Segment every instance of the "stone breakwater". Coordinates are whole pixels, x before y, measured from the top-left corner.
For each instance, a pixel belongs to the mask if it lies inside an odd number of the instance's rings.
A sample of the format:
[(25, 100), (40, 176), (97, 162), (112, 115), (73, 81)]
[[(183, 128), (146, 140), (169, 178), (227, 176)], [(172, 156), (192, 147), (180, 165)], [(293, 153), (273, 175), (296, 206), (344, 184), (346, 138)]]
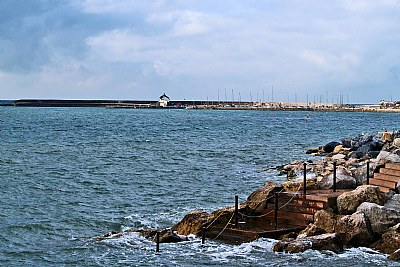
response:
[[(327, 250), (339, 253), (346, 247), (369, 247), (385, 254), (390, 254), (389, 259), (400, 260), (400, 200), (399, 187), (384, 194), (377, 186), (366, 185), (367, 169), (367, 161), (369, 166), (370, 178), (383, 164), (392, 163), (400, 164), (400, 130), (391, 132), (368, 133), (332, 142), (320, 147), (307, 149), (306, 153), (322, 158), (314, 161), (306, 160), (306, 166), (307, 177), (306, 184), (307, 190), (320, 189), (331, 189), (333, 185), (333, 171), (334, 161), (336, 166), (337, 189), (350, 189), (338, 197), (336, 206), (317, 211), (314, 215), (314, 221), (299, 233), (293, 233), (280, 237), (280, 241), (272, 248), (276, 252), (282, 252), (291, 253), (302, 252), (308, 249)], [(161, 231), (160, 242), (178, 242), (189, 238), (194, 235), (199, 237), (203, 228), (207, 228), (212, 225), (223, 227), (229, 223), (235, 212), (235, 207), (225, 207), (210, 213), (199, 210), (191, 211), (178, 223), (172, 227)], [(253, 192), (244, 202), (239, 205), (239, 213), (257, 217), (266, 206), (268, 201), (275, 192), (282, 191), (297, 191), (302, 189), (303, 185), (302, 175), (304, 170), (304, 161), (295, 161), (291, 163), (277, 168), (280, 173), (287, 175), (288, 181), (278, 184), (269, 181), (261, 188)], [(129, 230), (154, 240), (156, 231), (152, 230), (137, 231)], [(96, 239), (118, 237), (124, 233), (112, 232)]]

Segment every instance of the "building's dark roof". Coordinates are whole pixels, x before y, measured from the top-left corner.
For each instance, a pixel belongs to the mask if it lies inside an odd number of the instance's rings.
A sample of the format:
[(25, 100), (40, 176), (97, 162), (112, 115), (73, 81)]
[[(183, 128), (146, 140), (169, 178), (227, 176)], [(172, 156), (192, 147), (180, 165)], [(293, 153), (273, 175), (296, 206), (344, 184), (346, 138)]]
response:
[(163, 95), (159, 97), (161, 100), (164, 100), (165, 98), (169, 100), (171, 99), (164, 93)]

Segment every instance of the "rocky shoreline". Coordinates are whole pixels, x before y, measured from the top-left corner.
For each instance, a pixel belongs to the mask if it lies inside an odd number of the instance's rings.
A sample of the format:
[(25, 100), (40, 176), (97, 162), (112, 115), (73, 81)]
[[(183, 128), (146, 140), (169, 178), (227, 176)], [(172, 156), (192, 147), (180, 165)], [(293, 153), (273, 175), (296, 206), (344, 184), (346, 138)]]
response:
[[(239, 207), (239, 212), (248, 216), (256, 216), (266, 207), (268, 199), (277, 191), (295, 191), (302, 190), (303, 184), (302, 175), (305, 167), (307, 172), (306, 189), (331, 189), (333, 185), (333, 171), (336, 164), (336, 189), (353, 189), (345, 192), (338, 197), (336, 206), (317, 211), (314, 215), (314, 222), (310, 224), (300, 233), (291, 233), (280, 237), (273, 249), (274, 252), (297, 253), (308, 249), (327, 250), (339, 253), (350, 247), (368, 247), (388, 255), (389, 260), (400, 260), (400, 205), (399, 182), (395, 191), (392, 190), (386, 193), (381, 192), (378, 186), (366, 185), (368, 168), (370, 178), (385, 163), (400, 163), (400, 130), (388, 132), (372, 133), (361, 134), (353, 137), (331, 142), (321, 147), (309, 149), (305, 152), (321, 158), (315, 161), (295, 161), (291, 163), (277, 168), (281, 174), (287, 175), (288, 180), (280, 184), (268, 182), (261, 188), (253, 192)], [(235, 207), (225, 207), (210, 213), (199, 210), (191, 211), (178, 223), (172, 227), (161, 231), (160, 242), (178, 242), (189, 239), (192, 235), (201, 236), (202, 229), (211, 226), (226, 226), (232, 219)], [(129, 230), (129, 232), (137, 232), (141, 235), (154, 240), (157, 230)], [(96, 240), (121, 236), (122, 232), (113, 232), (97, 238)]]

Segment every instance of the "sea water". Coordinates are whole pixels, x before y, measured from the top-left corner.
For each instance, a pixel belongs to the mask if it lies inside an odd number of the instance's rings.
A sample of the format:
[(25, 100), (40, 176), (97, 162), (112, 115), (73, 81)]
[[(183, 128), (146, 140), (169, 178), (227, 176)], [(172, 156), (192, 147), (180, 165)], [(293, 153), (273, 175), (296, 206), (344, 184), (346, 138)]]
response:
[(386, 256), (365, 248), (349, 249), (341, 254), (313, 251), (292, 255), (271, 252), (276, 240), (262, 239), (240, 245), (231, 245), (211, 240), (202, 245), (198, 239), (176, 244), (161, 244), (160, 253), (155, 254), (155, 244), (135, 234), (127, 234), (119, 238), (96, 241), (96, 237), (111, 231), (119, 231), (128, 229), (163, 228), (175, 225), (189, 210), (202, 209), (209, 212), (234, 203), (235, 194), (243, 201), (253, 191), (268, 181), (285, 181), (274, 168), (297, 159), (304, 160), (310, 158), (304, 151), (310, 147), (316, 147), (361, 133), (395, 129), (399, 127), (400, 114), (376, 113), (343, 113), (307, 112), (140, 109), (63, 108), (30, 108), (0, 107), (0, 266), (262, 266), (397, 266), (386, 260)]

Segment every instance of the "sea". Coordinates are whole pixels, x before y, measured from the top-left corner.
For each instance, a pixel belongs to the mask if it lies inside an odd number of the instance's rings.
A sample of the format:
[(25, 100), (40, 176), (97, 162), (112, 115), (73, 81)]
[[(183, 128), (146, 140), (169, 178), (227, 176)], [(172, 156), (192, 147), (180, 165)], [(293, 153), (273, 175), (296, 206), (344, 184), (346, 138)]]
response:
[(0, 107), (0, 266), (323, 266), (400, 266), (399, 263), (387, 261), (387, 256), (367, 248), (350, 248), (339, 254), (309, 250), (298, 254), (273, 253), (272, 248), (277, 240), (263, 239), (239, 245), (230, 245), (208, 238), (203, 246), (199, 238), (177, 244), (161, 244), (159, 253), (155, 253), (155, 244), (135, 234), (125, 234), (121, 237), (102, 240), (95, 239), (111, 231), (125, 231), (129, 229), (164, 228), (177, 224), (190, 210), (200, 209), (210, 212), (225, 206), (233, 206), (235, 194), (243, 202), (249, 194), (269, 181), (281, 182), (287, 179), (279, 174), (275, 167), (294, 161), (311, 159), (304, 150), (359, 134), (398, 129), (400, 122), (400, 114), (281, 111), (155, 109), (57, 108)]

